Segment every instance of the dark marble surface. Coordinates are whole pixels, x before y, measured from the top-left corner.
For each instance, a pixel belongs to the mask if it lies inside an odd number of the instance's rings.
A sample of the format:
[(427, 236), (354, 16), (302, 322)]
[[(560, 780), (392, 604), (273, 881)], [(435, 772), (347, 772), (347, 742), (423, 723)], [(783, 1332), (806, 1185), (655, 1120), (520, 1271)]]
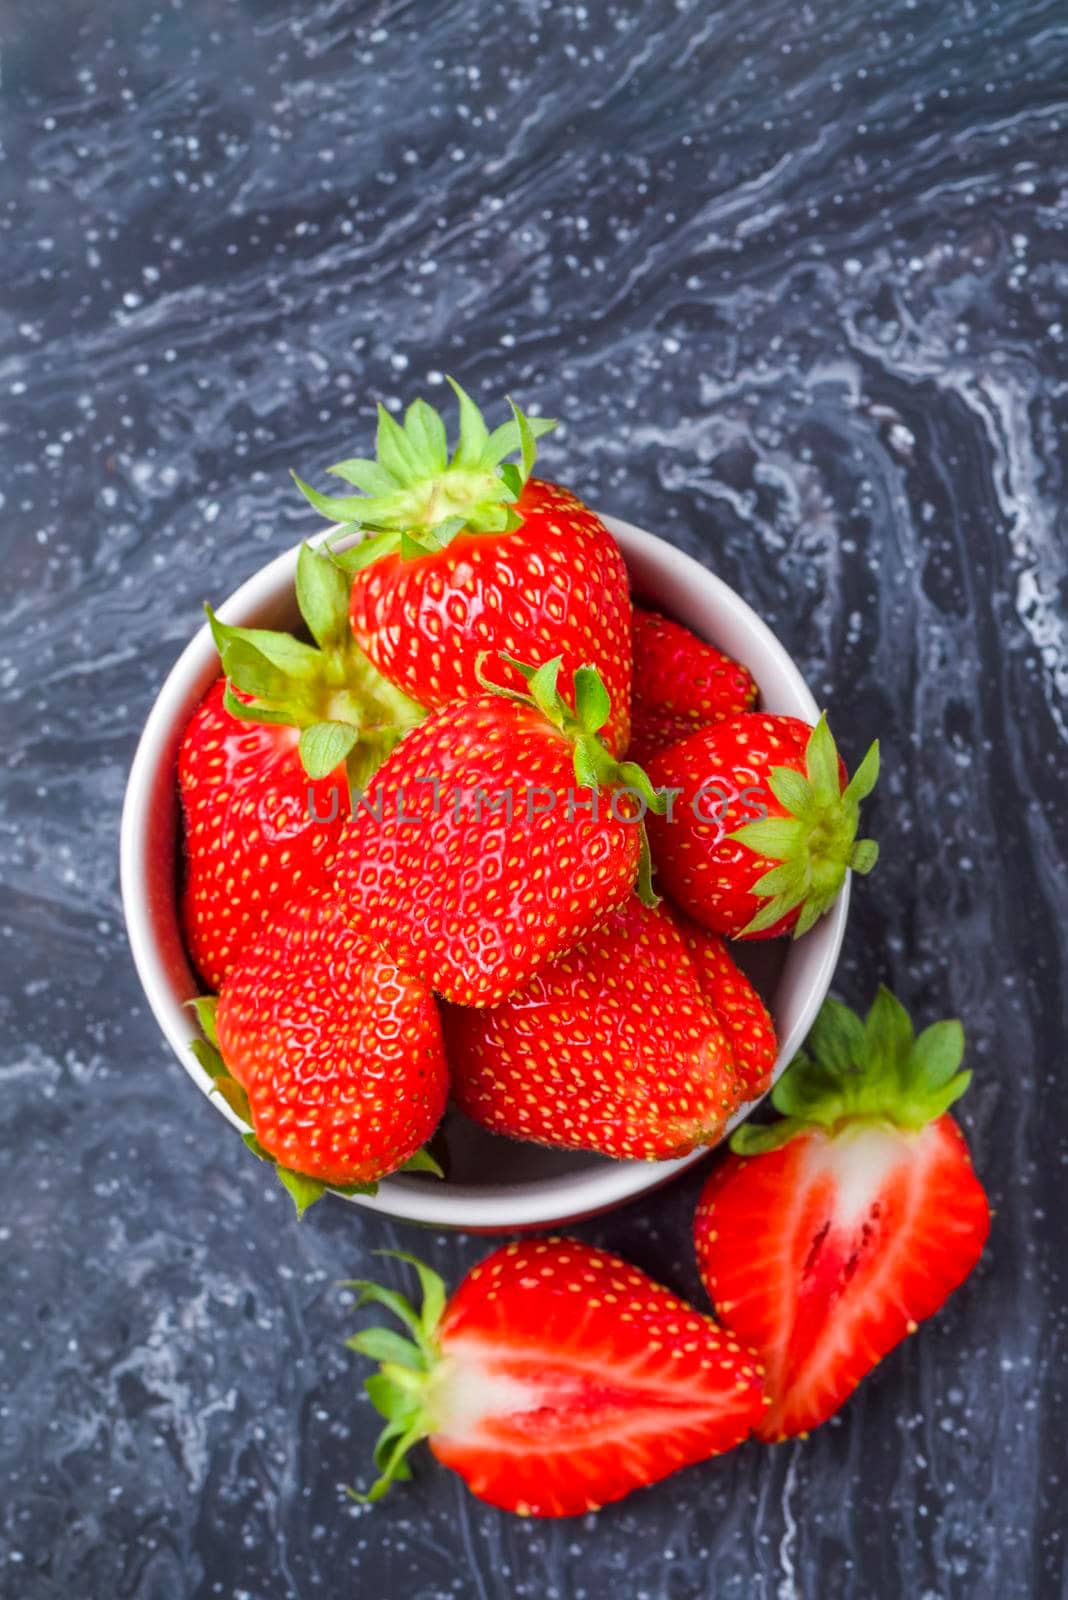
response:
[[(1063, 3), (782, 0), (634, 5), (346, 0), (11, 0), (1, 6), (0, 479), (3, 536), (2, 1063), (0, 1201), (0, 1590), (5, 1600), (336, 1600), (542, 1600), (1063, 1596), (1065, 1592), (1065, 795), (1065, 430), (1068, 425), (1068, 40)], [(416, 1245), (451, 1276), (486, 1250), (484, 1240), (417, 1234), (330, 1201), (299, 1226), (160, 1042), (127, 954), (116, 887), (116, 827), (126, 771), (146, 708), (199, 611), (309, 526), (285, 469), (320, 465), (366, 442), (375, 398), (437, 392), (448, 369), (485, 398), (504, 389), (565, 419), (546, 466), (589, 498), (694, 550), (758, 606), (803, 663), (853, 757), (878, 730), (887, 773), (871, 817), (885, 861), (857, 896), (838, 988), (857, 1003), (885, 978), (922, 1019), (961, 1013), (977, 1078), (962, 1115), (998, 1214), (980, 1273), (810, 1442), (741, 1451), (582, 1522), (530, 1525), (481, 1507), (424, 1458), (411, 1487), (374, 1511), (347, 1504), (341, 1488), (363, 1472), (375, 1425), (341, 1341), (354, 1319), (334, 1280), (367, 1268), (373, 1246)], [(582, 1230), (696, 1297), (688, 1230), (694, 1177)]]

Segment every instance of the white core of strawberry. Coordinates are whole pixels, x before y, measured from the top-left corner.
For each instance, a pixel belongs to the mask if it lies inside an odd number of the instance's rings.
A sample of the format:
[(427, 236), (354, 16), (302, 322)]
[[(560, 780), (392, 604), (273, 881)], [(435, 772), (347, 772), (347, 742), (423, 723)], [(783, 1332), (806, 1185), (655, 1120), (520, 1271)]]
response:
[(835, 1136), (812, 1139), (809, 1154), (813, 1179), (830, 1172), (836, 1185), (835, 1224), (846, 1230), (860, 1222), (877, 1200), (893, 1172), (902, 1164), (914, 1160), (927, 1140), (928, 1128), (914, 1134), (887, 1123), (858, 1122), (840, 1129)]
[(428, 1402), (434, 1433), (459, 1441), (474, 1439), (484, 1419), (504, 1417), (538, 1409), (544, 1402), (540, 1387), (488, 1369), (483, 1347), (475, 1341), (451, 1340), (433, 1376)]

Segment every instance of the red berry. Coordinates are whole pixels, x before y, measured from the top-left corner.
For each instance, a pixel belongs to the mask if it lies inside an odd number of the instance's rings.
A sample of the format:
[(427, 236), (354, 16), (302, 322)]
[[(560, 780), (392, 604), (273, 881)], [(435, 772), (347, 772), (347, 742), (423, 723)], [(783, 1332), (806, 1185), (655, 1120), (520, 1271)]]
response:
[(679, 916), (677, 920), (706, 997), (716, 1013), (730, 1043), (742, 1099), (748, 1101), (760, 1097), (768, 1088), (778, 1055), (778, 1044), (772, 1019), (756, 988), (735, 963), (724, 940), (689, 919)]
[(366, 1381), (368, 1394), (387, 1421), (375, 1456), (382, 1473), (367, 1498), (379, 1499), (394, 1478), (407, 1477), (406, 1452), (423, 1437), (438, 1460), (459, 1474), (478, 1498), (522, 1516), (561, 1517), (591, 1512), (679, 1469), (732, 1449), (758, 1424), (764, 1408), (759, 1367), (737, 1340), (620, 1258), (570, 1239), (507, 1244), (471, 1270), (447, 1303), (443, 1280), (409, 1256), (423, 1280), (424, 1302), (420, 1313), (394, 1292), (360, 1281), (361, 1302), (379, 1301), (402, 1319), (409, 1337), (374, 1327), (352, 1337), (349, 1346), (383, 1363), (381, 1373)]
[(331, 1185), (367, 1184), (397, 1169), (412, 1157), (432, 1134), (445, 1108), (448, 1081), (437, 1009), (431, 994), (420, 982), (397, 969), (372, 942), (346, 922), (336, 901), (313, 891), (276, 912), (227, 975), (214, 1017), (219, 1051), (228, 1072), (245, 1091), (252, 1125), (259, 1144), (282, 1168)]
[(264, 922), (294, 894), (322, 883), (349, 807), (344, 764), (328, 776), (313, 782), (305, 772), (298, 753), (299, 731), (295, 727), (238, 720), (223, 707), (226, 679), (216, 679), (183, 734), (178, 760), (179, 784), (184, 818), (185, 878), (180, 907), (188, 951), (209, 987), (218, 990), (236, 960)]
[(216, 990), (252, 935), (280, 903), (322, 881), (349, 806), (348, 775), (364, 780), (423, 712), (379, 675), (353, 641), (347, 618), (349, 583), (325, 556), (306, 546), (299, 552), (296, 574), (297, 600), (314, 645), (287, 634), (225, 625), (207, 609), (224, 674), (211, 687), (185, 729), (179, 752), (177, 772), (185, 825), (185, 882), (182, 897), (182, 919), (189, 953), (206, 982)]
[(733, 938), (769, 938), (791, 930), (799, 937), (832, 906), (849, 868), (865, 874), (874, 864), (879, 850), (872, 840), (856, 840), (860, 801), (872, 790), (878, 773), (878, 746), (874, 743), (849, 784), (824, 718), (814, 728), (794, 717), (750, 713), (703, 729), (649, 763), (650, 781), (673, 796), (666, 814), (649, 818), (650, 843), (660, 882), (689, 915), (709, 929)]
[(865, 1024), (837, 1003), (827, 1002), (803, 1054), (773, 1090), (773, 1102), (788, 1118), (764, 1127), (748, 1125), (735, 1135), (730, 1154), (707, 1181), (696, 1212), (695, 1239), (701, 1275), (721, 1320), (758, 1351), (765, 1364), (770, 1406), (757, 1431), (770, 1441), (809, 1431), (836, 1411), (875, 1364), (938, 1308), (974, 1268), (987, 1238), (990, 1212), (958, 1126), (944, 1110), (966, 1087), (971, 1074), (957, 1072), (964, 1038), (958, 1023), (937, 1023), (915, 1039), (906, 1014), (883, 990)]
[[(309, 501), (334, 521), (354, 523), (374, 536), (338, 557), (353, 574), (351, 617), (354, 635), (380, 672), (423, 705), (440, 709), (456, 698), (477, 698), (484, 689), (477, 663), (483, 653), (495, 656), (504, 686), (521, 689), (522, 681), (499, 661), (505, 655), (540, 666), (556, 656), (562, 660), (566, 696), (578, 667), (596, 668), (612, 700), (604, 741), (617, 756), (625, 750), (629, 735), (631, 668), (631, 609), (626, 569), (619, 549), (601, 521), (568, 490), (530, 478), (536, 455), (535, 438), (555, 425), (513, 409), (513, 420), (490, 433), (472, 399), (450, 378), (460, 409), (460, 439), (450, 458), (443, 418), (422, 399), (408, 407), (402, 426), (380, 407), (376, 459), (344, 461), (331, 470), (364, 493), (355, 496), (325, 497), (296, 479)], [(520, 464), (504, 459), (519, 451)]]
[[(552, 690), (544, 708), (491, 694), (455, 702), (411, 733), (387, 760), (343, 833), (338, 852), (337, 885), (351, 912), (395, 961), (457, 1004), (490, 1006), (522, 986), (542, 967), (587, 935), (632, 889), (642, 850), (632, 799), (614, 790), (633, 779), (628, 764), (617, 765), (591, 731), (578, 724), (554, 689), (558, 661), (538, 675)], [(591, 776), (604, 775), (597, 790), (578, 780), (583, 761)]]
[(704, 727), (748, 711), (755, 702), (758, 688), (747, 668), (697, 637), (689, 629), (658, 614), (635, 606), (633, 613), (633, 670), (631, 758), (643, 765), (658, 753)]
[[(355, 637), (379, 670), (407, 693), (432, 709), (485, 692), (475, 669), (481, 652), (502, 652), (536, 664), (561, 655), (565, 683), (577, 667), (588, 663), (597, 669), (611, 697), (613, 714), (605, 730), (605, 741), (616, 754), (625, 749), (628, 737), (631, 670), (629, 640), (630, 606), (626, 571), (619, 548), (598, 518), (569, 491), (531, 479), (516, 505), (523, 526), (501, 534), (461, 534), (439, 553), (409, 559), (396, 552), (354, 574), (350, 616)], [(516, 673), (494, 666), (494, 677), (507, 687), (523, 687)]]
[(666, 908), (649, 909), (632, 894), (590, 936), (541, 970), (523, 989), (490, 1009), (449, 1008), (444, 1019), (455, 1101), (474, 1121), (499, 1133), (558, 1147), (588, 1149), (619, 1158), (662, 1159), (686, 1154), (700, 1144), (713, 1144), (742, 1099), (738, 1066), (720, 1016), (710, 1002), (713, 988), (725, 1005), (734, 1003), (720, 977), (705, 990), (680, 931)]

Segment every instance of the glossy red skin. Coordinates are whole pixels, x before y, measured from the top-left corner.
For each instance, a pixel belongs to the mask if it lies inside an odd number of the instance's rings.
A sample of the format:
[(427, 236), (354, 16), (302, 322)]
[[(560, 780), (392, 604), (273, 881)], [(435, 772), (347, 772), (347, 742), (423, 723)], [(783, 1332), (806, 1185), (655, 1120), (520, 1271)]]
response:
[(562, 655), (561, 691), (570, 698), (574, 668), (588, 664), (597, 667), (611, 700), (612, 714), (602, 736), (615, 754), (623, 753), (629, 736), (631, 668), (631, 609), (626, 569), (619, 548), (600, 520), (568, 490), (530, 479), (516, 505), (524, 525), (508, 534), (461, 534), (439, 554), (408, 560), (390, 554), (355, 575), (349, 614), (356, 640), (385, 677), (425, 706), (435, 710), (456, 699), (476, 697), (485, 692), (475, 672), (480, 652), (492, 652), (484, 670), (494, 683), (521, 690), (524, 680), (496, 657), (500, 651), (534, 667)]
[[(456, 1004), (490, 1006), (527, 983), (541, 967), (584, 937), (629, 894), (637, 869), (641, 835), (633, 822), (613, 819), (608, 792), (599, 793), (597, 821), (589, 813), (590, 791), (578, 788), (573, 771), (573, 747), (535, 710), (493, 695), (453, 703), (410, 732), (378, 771), (366, 799), (343, 830), (337, 854), (336, 883), (351, 913), (397, 962)], [(489, 808), (512, 793), (513, 825)], [(571, 821), (566, 810), (568, 793), (575, 795)], [(476, 812), (476, 792), (486, 797)], [(459, 796), (459, 822), (453, 813)]]
[(757, 685), (746, 667), (697, 637), (688, 629), (655, 612), (634, 607), (632, 635), (634, 666), (630, 758), (643, 765), (659, 753), (703, 727), (750, 711), (757, 697)]
[(649, 816), (647, 823), (650, 845), (661, 885), (691, 918), (710, 930), (732, 938), (773, 938), (792, 929), (801, 911), (795, 907), (768, 930), (752, 935), (742, 932), (765, 902), (753, 892), (753, 885), (777, 863), (726, 836), (762, 816), (781, 817), (788, 815), (766, 784), (771, 767), (785, 766), (805, 773), (805, 754), (812, 727), (796, 718), (754, 712), (703, 729), (655, 758), (646, 769), (655, 787), (678, 790), (670, 816)]
[(327, 891), (319, 889), (275, 911), (229, 972), (218, 1002), (216, 1022), (220, 1050), (228, 1070), (248, 1094), (252, 1123), (259, 1142), (282, 1166), (332, 1184), (371, 1182), (397, 1169), (429, 1139), (443, 1114), (448, 1092), (448, 1077), (436, 1004), (428, 989), (396, 968), (371, 941), (350, 926)]
[(873, 1182), (868, 1202), (845, 1217), (839, 1203), (840, 1188), (828, 1156), (836, 1142), (823, 1132), (800, 1135), (779, 1150), (753, 1157), (727, 1156), (702, 1190), (695, 1221), (695, 1242), (702, 1279), (722, 1321), (756, 1349), (765, 1365), (770, 1406), (757, 1431), (769, 1442), (809, 1431), (837, 1411), (872, 1367), (939, 1307), (976, 1265), (989, 1231), (989, 1208), (956, 1122), (946, 1114), (909, 1139), (909, 1158)]
[(447, 1008), (444, 1021), (455, 1103), (473, 1120), (497, 1133), (561, 1148), (587, 1149), (622, 1159), (667, 1159), (716, 1141), (741, 1100), (739, 1070), (724, 1027), (706, 995), (682, 935), (667, 909), (649, 910), (633, 894), (587, 938), (540, 971), (521, 991), (491, 1009)]
[(306, 776), (298, 755), (299, 730), (284, 725), (255, 723), (234, 718), (222, 706), (226, 680), (220, 676), (210, 688), (185, 729), (178, 755), (178, 781), (184, 824), (185, 873), (181, 899), (182, 925), (189, 954), (207, 986), (216, 991), (266, 917), (298, 891), (323, 882), (349, 806), (344, 766), (315, 783)]
[(760, 1421), (764, 1407), (759, 1367), (737, 1340), (623, 1260), (570, 1239), (510, 1243), (470, 1271), (449, 1302), (437, 1331), (442, 1353), (467, 1366), (532, 1386), (541, 1392), (541, 1406), (487, 1417), (474, 1436), (432, 1432), (429, 1446), (439, 1460), (460, 1474), (477, 1497), (506, 1510), (539, 1517), (576, 1516), (618, 1499), (685, 1466), (714, 1456), (739, 1444)]
[(772, 1019), (757, 990), (733, 960), (722, 937), (678, 913), (676, 918), (705, 995), (715, 1011), (730, 1043), (742, 1099), (747, 1102), (758, 1098), (769, 1088), (778, 1054), (778, 1043)]

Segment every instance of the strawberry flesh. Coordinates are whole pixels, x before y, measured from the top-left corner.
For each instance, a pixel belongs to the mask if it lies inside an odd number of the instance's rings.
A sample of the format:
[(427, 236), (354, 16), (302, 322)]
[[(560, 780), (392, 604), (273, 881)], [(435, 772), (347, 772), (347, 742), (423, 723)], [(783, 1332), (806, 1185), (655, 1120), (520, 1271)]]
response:
[[(425, 1436), (436, 1459), (457, 1472), (480, 1499), (523, 1516), (562, 1517), (592, 1511), (677, 1470), (735, 1447), (758, 1425), (764, 1406), (759, 1365), (735, 1337), (616, 1256), (567, 1238), (506, 1245), (468, 1273), (436, 1322), (418, 1328), (426, 1375), (407, 1374), (394, 1392), (409, 1429), (402, 1448)], [(389, 1471), (371, 1493), (376, 1498), (388, 1484)], [(379, 1297), (373, 1286), (363, 1299)], [(363, 1349), (360, 1335), (349, 1343)]]

